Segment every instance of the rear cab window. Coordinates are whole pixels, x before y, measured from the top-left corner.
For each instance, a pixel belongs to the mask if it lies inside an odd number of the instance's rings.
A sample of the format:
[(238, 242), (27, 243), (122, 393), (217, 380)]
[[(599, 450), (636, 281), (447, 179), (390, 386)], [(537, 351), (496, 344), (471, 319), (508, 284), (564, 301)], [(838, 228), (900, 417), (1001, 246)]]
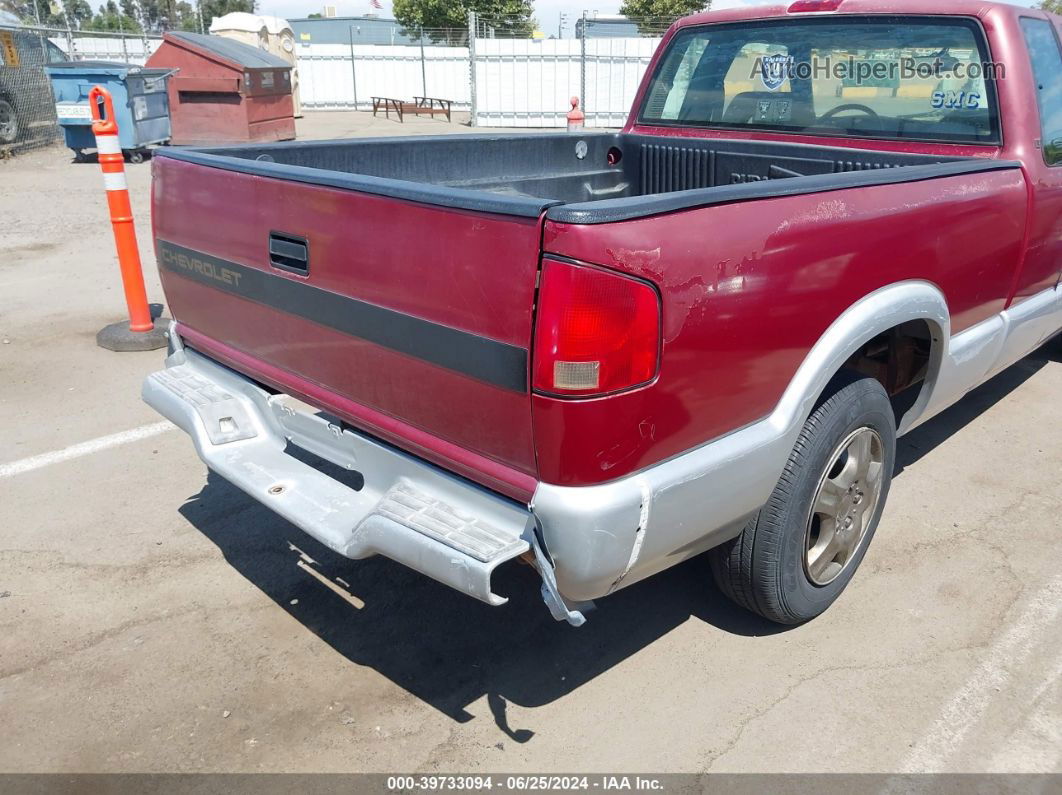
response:
[(1023, 16), (1021, 24), (1032, 65), (1042, 130), (1042, 148), (1046, 162), (1050, 165), (1062, 165), (1062, 53), (1056, 33), (1049, 21)]
[(638, 119), (645, 124), (737, 129), (753, 128), (818, 135), (993, 144), (1000, 141), (995, 82), (1004, 67), (991, 63), (983, 32), (976, 20), (961, 18), (878, 16), (799, 20), (774, 20), (683, 28), (675, 35), (654, 74)]

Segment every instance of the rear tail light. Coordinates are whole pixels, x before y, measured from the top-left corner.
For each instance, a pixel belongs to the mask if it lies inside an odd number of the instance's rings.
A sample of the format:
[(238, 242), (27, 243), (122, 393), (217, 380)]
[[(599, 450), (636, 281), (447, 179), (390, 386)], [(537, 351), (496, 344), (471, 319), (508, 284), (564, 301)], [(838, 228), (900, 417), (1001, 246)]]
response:
[(566, 396), (585, 396), (606, 394), (632, 388), (651, 381), (657, 373), (660, 347), (660, 304), (656, 290), (646, 283), (601, 269), (546, 260), (544, 264), (540, 289), (534, 340), (533, 385), (537, 391)]

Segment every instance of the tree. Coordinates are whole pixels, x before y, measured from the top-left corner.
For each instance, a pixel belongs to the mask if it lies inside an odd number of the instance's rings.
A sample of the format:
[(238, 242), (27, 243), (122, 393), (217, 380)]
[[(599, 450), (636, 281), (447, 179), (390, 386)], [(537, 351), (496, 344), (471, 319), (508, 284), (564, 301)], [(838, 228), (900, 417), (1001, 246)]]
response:
[(661, 35), (674, 20), (690, 14), (708, 10), (712, 0), (623, 0), (620, 13), (634, 21), (643, 35)]
[(256, 0), (201, 0), (201, 10), (204, 26), (208, 30), (213, 19), (232, 12), (238, 12), (255, 13), (257, 4)]
[(1042, 0), (1039, 6), (1042, 9), (1049, 12), (1062, 15), (1062, 0)]
[(64, 0), (60, 3), (47, 0), (4, 0), (0, 6), (28, 24), (39, 24), (50, 27), (78, 29), (92, 18), (93, 14), (91, 7), (86, 0)]
[(143, 30), (138, 20), (123, 13), (113, 0), (109, 0), (105, 6), (100, 6), (97, 14), (85, 25), (83, 29), (97, 31), (115, 31), (131, 33), (139, 33)]
[(182, 31), (193, 32), (200, 32), (200, 22), (197, 10), (189, 3), (184, 0), (178, 0), (175, 7), (177, 22), (174, 28)]
[[(13, 13), (26, 23), (62, 28), (138, 33), (144, 30), (154, 33), (175, 29), (199, 32), (200, 28), (198, 10), (187, 0), (106, 0), (95, 15), (87, 0), (0, 0), (0, 7)], [(208, 26), (212, 16), (235, 11), (253, 11), (257, 0), (204, 0), (203, 5), (203, 22)]]
[(12, 14), (27, 24), (36, 24), (39, 20), (41, 24), (47, 24), (51, 15), (50, 3), (46, 0), (0, 0), (0, 8)]
[(93, 14), (92, 8), (86, 0), (63, 0), (62, 6), (63, 10), (63, 16), (68, 26), (75, 29), (79, 29), (92, 18)]
[(468, 24), (468, 13), (474, 10), (481, 30), (491, 30), (494, 34), (509, 37), (530, 37), (535, 26), (532, 0), (393, 0), (393, 12), (396, 20), (413, 33), (423, 29), (432, 40), (438, 42), (456, 43), (462, 40)]
[(123, 11), (126, 15), (135, 16), (139, 5), (139, 14), (147, 30), (154, 32), (163, 32), (176, 29), (192, 31), (199, 31), (199, 19), (195, 9), (189, 3), (176, 0), (120, 0)]

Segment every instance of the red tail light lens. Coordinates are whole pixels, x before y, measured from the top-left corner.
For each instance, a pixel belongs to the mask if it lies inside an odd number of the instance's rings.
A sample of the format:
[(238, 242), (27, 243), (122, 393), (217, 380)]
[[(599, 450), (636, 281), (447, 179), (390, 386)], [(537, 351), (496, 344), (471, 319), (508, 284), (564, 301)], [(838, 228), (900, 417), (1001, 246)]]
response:
[(841, 5), (844, 0), (799, 0), (791, 4), (787, 9), (789, 13), (814, 12), (821, 12), (836, 11)]
[(646, 283), (600, 269), (546, 260), (543, 267), (534, 339), (533, 386), (538, 391), (562, 395), (584, 396), (604, 394), (631, 388), (652, 380), (656, 376), (660, 345), (660, 306), (656, 291)]

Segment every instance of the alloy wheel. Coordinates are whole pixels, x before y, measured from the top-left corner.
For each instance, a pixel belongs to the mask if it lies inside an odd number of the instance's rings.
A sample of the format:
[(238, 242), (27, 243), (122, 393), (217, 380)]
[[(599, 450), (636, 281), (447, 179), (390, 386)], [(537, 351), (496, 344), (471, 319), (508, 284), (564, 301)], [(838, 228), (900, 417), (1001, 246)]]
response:
[(851, 433), (834, 451), (820, 481), (812, 506), (805, 535), (804, 569), (809, 581), (818, 586), (828, 585), (840, 575), (854, 558), (875, 516), (882, 488), (884, 464), (884, 447), (880, 434), (868, 427), (862, 427)]

